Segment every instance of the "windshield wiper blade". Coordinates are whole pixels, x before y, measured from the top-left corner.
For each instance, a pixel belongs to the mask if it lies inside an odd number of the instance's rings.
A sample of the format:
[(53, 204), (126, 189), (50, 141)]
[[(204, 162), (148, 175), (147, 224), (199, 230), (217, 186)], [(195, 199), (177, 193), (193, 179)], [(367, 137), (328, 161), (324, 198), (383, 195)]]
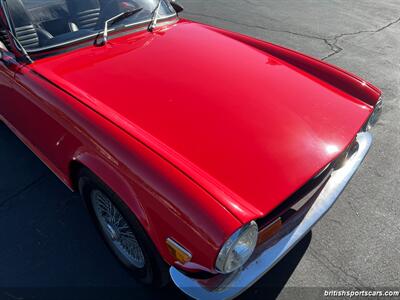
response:
[(106, 44), (108, 40), (108, 36), (109, 26), (110, 26), (119, 22), (133, 15), (134, 15), (143, 10), (143, 8), (136, 8), (138, 9), (130, 10), (126, 11), (119, 14), (105, 21), (105, 23), (103, 33), (103, 38), (102, 45), (104, 45)]
[(15, 45), (20, 52), (21, 50), (21, 52), (23, 56), (27, 61), (28, 63), (32, 63), (33, 61), (26, 50), (22, 45), (20, 42), (14, 35), (10, 30), (6, 30), (12, 38), (14, 42)]
[(148, 31), (151, 32), (153, 31), (157, 24), (158, 17), (159, 15), (159, 11), (161, 7), (162, 1), (164, 0), (158, 0), (158, 3), (154, 10), (153, 9), (151, 21), (148, 27)]

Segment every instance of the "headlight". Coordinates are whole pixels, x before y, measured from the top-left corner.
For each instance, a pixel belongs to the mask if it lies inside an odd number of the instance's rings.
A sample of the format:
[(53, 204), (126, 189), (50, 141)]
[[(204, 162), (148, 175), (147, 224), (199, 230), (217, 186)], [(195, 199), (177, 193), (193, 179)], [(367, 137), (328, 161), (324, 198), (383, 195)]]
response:
[(380, 117), (382, 112), (383, 104), (382, 100), (379, 100), (376, 105), (373, 112), (368, 121), (366, 127), (366, 131), (370, 130), (371, 128), (375, 126), (378, 121)]
[(251, 256), (255, 248), (257, 242), (258, 236), (258, 227), (256, 223), (252, 221), (241, 228), (234, 233), (225, 243), (221, 249), (218, 255), (216, 262), (216, 268), (218, 272), (225, 274), (230, 273), (241, 267)]

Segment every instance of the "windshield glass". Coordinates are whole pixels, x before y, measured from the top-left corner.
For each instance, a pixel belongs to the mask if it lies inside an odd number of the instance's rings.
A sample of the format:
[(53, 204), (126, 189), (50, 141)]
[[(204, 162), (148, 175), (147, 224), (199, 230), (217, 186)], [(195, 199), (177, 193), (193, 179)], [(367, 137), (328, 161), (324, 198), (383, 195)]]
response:
[[(29, 52), (51, 48), (61, 44), (70, 43), (86, 37), (94, 36), (103, 30), (105, 22), (109, 19), (121, 13), (142, 8), (139, 12), (130, 16), (111, 26), (110, 29), (132, 25), (149, 23), (151, 18), (152, 13), (158, 4), (158, 0), (6, 0), (7, 8), (15, 35), (23, 47)], [(159, 12), (160, 19), (175, 15), (175, 12), (168, 1), (163, 0)]]

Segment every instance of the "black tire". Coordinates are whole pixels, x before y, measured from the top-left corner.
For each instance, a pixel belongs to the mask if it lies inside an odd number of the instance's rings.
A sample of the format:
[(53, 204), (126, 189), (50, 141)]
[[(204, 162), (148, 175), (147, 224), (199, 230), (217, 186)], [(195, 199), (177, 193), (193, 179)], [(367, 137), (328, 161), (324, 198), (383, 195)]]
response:
[[(168, 269), (168, 265), (163, 260), (155, 246), (133, 213), (119, 197), (89, 170), (83, 168), (78, 171), (78, 181), (79, 191), (99, 231), (113, 253), (122, 264), (128, 269), (135, 279), (143, 284), (159, 288), (168, 284), (170, 280)], [(137, 241), (142, 251), (144, 259), (144, 266), (139, 268), (123, 260), (110, 239), (104, 231), (96, 214), (91, 199), (91, 195), (93, 191), (99, 191), (105, 194), (108, 198), (112, 202), (119, 212), (127, 222)]]

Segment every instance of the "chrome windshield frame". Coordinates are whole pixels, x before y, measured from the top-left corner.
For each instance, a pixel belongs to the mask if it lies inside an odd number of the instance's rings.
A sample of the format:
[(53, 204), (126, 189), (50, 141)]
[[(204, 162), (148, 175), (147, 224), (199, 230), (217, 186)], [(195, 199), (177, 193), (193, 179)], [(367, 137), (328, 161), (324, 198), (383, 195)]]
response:
[[(72, 46), (77, 43), (98, 38), (96, 37), (104, 35), (104, 30), (97, 32), (87, 35), (56, 44), (38, 48), (34, 49), (26, 49), (27, 54), (31, 55), (40, 54), (40, 53), (55, 50), (71, 45)], [(117, 27), (108, 29), (108, 33), (116, 32), (143, 25), (143, 30), (147, 30), (147, 26), (152, 20), (150, 15), (147, 19), (140, 21), (122, 25)], [(0, 0), (0, 7), (6, 18), (8, 29), (12, 32), (10, 33), (15, 33), (15, 29), (12, 21), (11, 16), (9, 16), (8, 12), (5, 8), (4, 3), (7, 0)], [(158, 18), (158, 22), (162, 22), (174, 18), (178, 18), (178, 14), (175, 12), (171, 12), (173, 13)], [(23, 55), (23, 51), (22, 53), (18, 46), (14, 47)]]
[[(54, 45), (33, 49), (29, 49), (27, 52), (30, 54), (34, 54), (47, 51), (53, 50), (70, 45), (72, 46), (73, 44), (87, 40), (94, 39), (104, 34), (104, 30), (97, 32), (92, 34), (77, 38), (66, 42), (60, 43)], [(141, 21), (119, 26), (115, 28), (112, 28), (108, 30), (108, 34), (115, 32), (117, 32), (124, 29), (127, 29), (138, 26), (143, 25), (143, 31), (148, 29), (145, 25), (151, 21), (151, 19), (147, 19), (143, 21)], [(175, 13), (159, 18), (159, 21), (164, 21), (178, 16), (176, 15), (178, 14)]]
[(6, 0), (0, 0), (0, 7), (6, 19), (7, 24), (4, 24), (9, 27), (5, 29), (11, 30), (10, 31), (14, 34), (15, 34), (15, 30), (9, 15), (7, 14), (9, 13), (5, 6)]

